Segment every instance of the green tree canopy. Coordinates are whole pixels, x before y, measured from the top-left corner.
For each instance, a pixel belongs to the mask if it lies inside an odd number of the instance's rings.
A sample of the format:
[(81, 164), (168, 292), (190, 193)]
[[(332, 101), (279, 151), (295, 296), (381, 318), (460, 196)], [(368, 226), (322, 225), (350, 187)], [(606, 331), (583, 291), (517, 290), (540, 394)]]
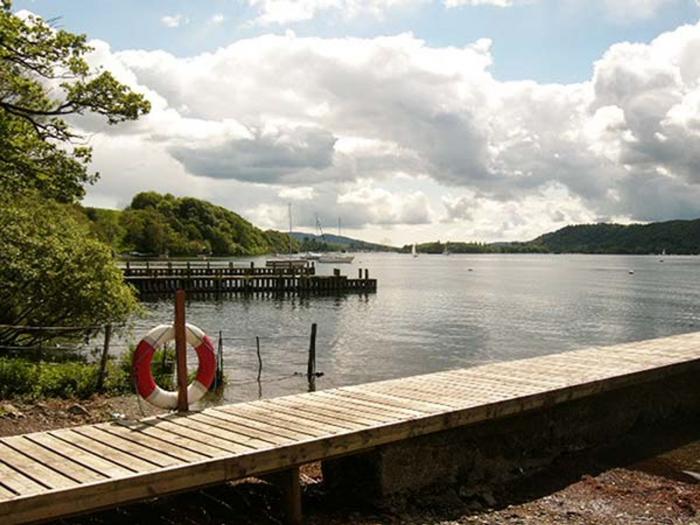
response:
[[(114, 265), (110, 248), (90, 234), (89, 225), (82, 215), (71, 206), (41, 198), (35, 192), (19, 196), (0, 195), (0, 280), (3, 284), (2, 307), (0, 311), (0, 324), (12, 325), (55, 326), (95, 325), (110, 322), (124, 321), (138, 307), (132, 288), (124, 284), (120, 270)], [(11, 345), (28, 342), (19, 331), (0, 329), (0, 345)]]
[(135, 119), (150, 110), (149, 102), (119, 82), (108, 71), (97, 71), (90, 68), (84, 57), (93, 49), (86, 43), (86, 37), (55, 29), (41, 19), (33, 16), (23, 19), (11, 13), (11, 0), (1, 0), (0, 9), (0, 152), (0, 190), (18, 191), (27, 188), (39, 190), (44, 196), (65, 202), (75, 201), (84, 195), (84, 185), (95, 181), (99, 174), (88, 172), (92, 149), (83, 144), (65, 120), (67, 116), (94, 113), (104, 116), (109, 124)]

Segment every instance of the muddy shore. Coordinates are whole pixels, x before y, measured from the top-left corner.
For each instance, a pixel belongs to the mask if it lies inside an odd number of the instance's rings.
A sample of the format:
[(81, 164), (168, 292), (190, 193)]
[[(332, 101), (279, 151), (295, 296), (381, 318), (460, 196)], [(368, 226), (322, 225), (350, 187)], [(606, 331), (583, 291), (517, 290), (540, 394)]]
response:
[[(641, 524), (700, 525), (700, 423), (694, 422), (681, 427), (640, 432), (602, 449), (562, 457), (546, 471), (508, 486), (490, 487), (445, 487), (383, 504), (378, 507), (348, 500), (325, 489), (319, 464), (302, 467), (305, 521), (313, 525), (453, 524), (536, 525), (570, 524), (575, 525)], [(274, 486), (257, 480), (245, 480), (176, 496), (162, 498), (63, 521), (72, 524), (142, 523), (239, 524), (282, 524), (278, 492)], [(98, 398), (87, 401), (48, 400), (41, 403), (0, 402), (0, 436), (125, 418), (133, 419), (156, 413), (156, 409), (138, 401), (134, 395), (117, 398)]]

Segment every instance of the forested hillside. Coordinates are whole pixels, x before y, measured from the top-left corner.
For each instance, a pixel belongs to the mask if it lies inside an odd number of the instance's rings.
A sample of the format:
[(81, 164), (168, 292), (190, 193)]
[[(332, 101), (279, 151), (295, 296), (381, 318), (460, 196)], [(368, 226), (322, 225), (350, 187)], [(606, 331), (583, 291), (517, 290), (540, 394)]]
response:
[(700, 219), (694, 220), (678, 220), (645, 224), (622, 225), (616, 224), (596, 224), (568, 226), (554, 232), (543, 235), (533, 240), (530, 244), (542, 246), (548, 251), (558, 253), (587, 253), (644, 254), (661, 253), (665, 250), (668, 254), (700, 254)]
[[(184, 197), (180, 198), (169, 194), (164, 195), (154, 192), (144, 192), (136, 195), (129, 206), (124, 211), (93, 208), (86, 208), (85, 213), (90, 220), (94, 231), (101, 239), (109, 243), (117, 253), (134, 252), (147, 255), (193, 256), (203, 254), (217, 256), (252, 255), (288, 251), (290, 240), (287, 234), (271, 230), (263, 231), (232, 211), (199, 199)], [(292, 249), (298, 249), (298, 242), (292, 239)]]

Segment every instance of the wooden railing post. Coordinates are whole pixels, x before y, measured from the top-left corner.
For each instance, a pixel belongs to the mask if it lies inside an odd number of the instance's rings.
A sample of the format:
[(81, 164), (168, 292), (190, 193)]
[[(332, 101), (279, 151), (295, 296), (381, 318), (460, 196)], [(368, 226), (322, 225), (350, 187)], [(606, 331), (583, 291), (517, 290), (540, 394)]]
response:
[(99, 393), (103, 388), (106, 371), (112, 328), (112, 324), (106, 324), (105, 327), (105, 332), (104, 336), (103, 349), (100, 361), (99, 369), (96, 388)]
[(175, 312), (175, 332), (177, 372), (178, 400), (177, 409), (181, 412), (187, 412), (189, 408), (188, 403), (187, 389), (188, 385), (187, 360), (187, 353), (185, 303), (185, 291), (181, 289), (176, 291)]

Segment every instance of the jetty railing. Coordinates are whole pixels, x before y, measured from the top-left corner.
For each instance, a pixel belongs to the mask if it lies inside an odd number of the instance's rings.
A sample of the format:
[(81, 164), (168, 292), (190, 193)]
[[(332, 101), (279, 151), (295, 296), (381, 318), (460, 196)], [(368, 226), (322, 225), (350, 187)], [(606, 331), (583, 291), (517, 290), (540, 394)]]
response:
[(357, 279), (341, 275), (339, 270), (335, 269), (333, 275), (325, 276), (314, 275), (313, 269), (301, 272), (297, 270), (262, 268), (170, 268), (133, 269), (129, 267), (124, 269), (124, 278), (127, 283), (132, 284), (140, 294), (170, 294), (181, 288), (190, 293), (241, 294), (283, 294), (287, 293), (304, 294), (363, 293), (376, 293), (377, 279), (370, 278), (368, 270), (359, 270)]
[(194, 264), (190, 262), (180, 263), (154, 263), (146, 262), (136, 265), (128, 261), (121, 267), (125, 278), (140, 277), (181, 277), (204, 276), (220, 277), (243, 276), (267, 276), (280, 274), (285, 275), (315, 275), (315, 265), (311, 264), (304, 266), (290, 266), (278, 265), (274, 267), (260, 267), (251, 262), (249, 266), (236, 266), (233, 262), (225, 263), (204, 263)]

